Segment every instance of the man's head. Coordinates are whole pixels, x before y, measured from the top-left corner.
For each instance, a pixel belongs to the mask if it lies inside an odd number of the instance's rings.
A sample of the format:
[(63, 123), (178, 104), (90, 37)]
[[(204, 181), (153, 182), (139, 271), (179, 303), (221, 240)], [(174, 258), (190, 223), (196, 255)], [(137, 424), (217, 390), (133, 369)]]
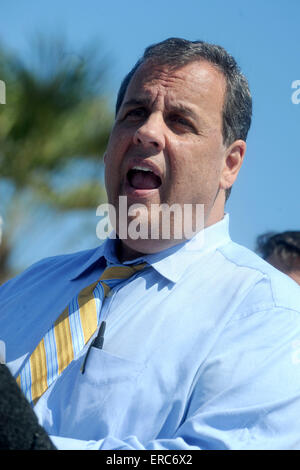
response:
[[(106, 166), (106, 184), (109, 202), (118, 207), (117, 196), (126, 195), (130, 204), (141, 203), (148, 207), (154, 204), (203, 204), (205, 225), (209, 225), (223, 218), (225, 200), (241, 166), (246, 147), (245, 142), (251, 121), (251, 98), (246, 79), (240, 72), (235, 61), (223, 48), (200, 41), (192, 42), (174, 37), (146, 49), (144, 55), (125, 78), (119, 91), (116, 108), (116, 121), (112, 131), (105, 158)], [(124, 244), (142, 252), (155, 252), (177, 243), (173, 241), (161, 243), (151, 240), (144, 243), (140, 241), (124, 240)]]
[(300, 231), (287, 231), (282, 233), (268, 233), (261, 235), (257, 238), (257, 252), (260, 253), (265, 260), (276, 268), (289, 276), (293, 279), (300, 285)]
[(220, 46), (200, 41), (190, 41), (179, 38), (171, 38), (156, 44), (152, 45), (145, 49), (144, 55), (140, 58), (132, 69), (125, 77), (120, 87), (117, 98), (115, 114), (117, 115), (127, 90), (129, 83), (137, 69), (148, 60), (157, 65), (168, 65), (171, 67), (179, 68), (192, 62), (205, 60), (209, 62), (219, 69), (224, 76), (226, 81), (226, 88), (222, 112), (222, 131), (224, 140), (224, 144), (229, 145), (239, 139), (246, 141), (251, 122), (252, 112), (252, 100), (247, 80), (240, 70), (235, 60), (225, 49)]

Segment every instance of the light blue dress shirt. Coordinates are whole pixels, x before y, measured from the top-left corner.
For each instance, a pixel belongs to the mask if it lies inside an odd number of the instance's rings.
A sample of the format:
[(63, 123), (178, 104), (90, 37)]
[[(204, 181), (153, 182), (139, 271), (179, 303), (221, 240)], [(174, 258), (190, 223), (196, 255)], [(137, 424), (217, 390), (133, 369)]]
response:
[[(298, 285), (247, 249), (232, 242), (228, 231), (229, 215), (223, 220), (201, 232), (189, 241), (166, 251), (140, 258), (150, 264), (149, 268), (120, 284), (104, 302), (101, 315), (107, 323), (103, 350), (91, 348), (84, 375), (79, 371), (89, 344), (42, 396), (34, 408), (39, 420), (59, 449), (281, 449), (300, 449), (300, 290)], [(108, 240), (97, 249), (42, 260), (0, 288), (0, 339), (5, 341), (8, 366), (15, 377), (28, 356), (74, 295), (99, 277), (106, 263), (118, 263), (115, 253), (116, 240)]]

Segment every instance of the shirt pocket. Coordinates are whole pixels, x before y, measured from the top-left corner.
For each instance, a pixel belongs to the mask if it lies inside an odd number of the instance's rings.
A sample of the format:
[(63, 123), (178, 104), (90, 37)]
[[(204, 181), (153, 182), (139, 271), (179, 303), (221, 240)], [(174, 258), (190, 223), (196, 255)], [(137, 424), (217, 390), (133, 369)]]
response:
[(53, 425), (60, 436), (89, 440), (98, 440), (110, 434), (120, 437), (122, 436), (122, 427), (126, 426), (128, 418), (127, 410), (132, 408), (138, 399), (138, 381), (145, 367), (144, 363), (140, 363), (111, 354), (106, 351), (91, 347), (83, 375), (80, 369), (85, 358), (81, 357), (74, 361), (57, 381), (48, 397), (47, 406), (52, 412)]

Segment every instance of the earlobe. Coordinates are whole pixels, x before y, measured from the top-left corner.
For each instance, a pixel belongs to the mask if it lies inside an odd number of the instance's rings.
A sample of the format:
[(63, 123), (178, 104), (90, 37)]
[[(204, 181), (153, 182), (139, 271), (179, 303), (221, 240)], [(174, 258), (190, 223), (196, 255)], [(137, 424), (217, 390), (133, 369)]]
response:
[(235, 181), (237, 177), (243, 161), (246, 150), (246, 142), (242, 140), (237, 140), (228, 148), (227, 155), (225, 161), (221, 179), (220, 183), (221, 189), (227, 189), (231, 187)]

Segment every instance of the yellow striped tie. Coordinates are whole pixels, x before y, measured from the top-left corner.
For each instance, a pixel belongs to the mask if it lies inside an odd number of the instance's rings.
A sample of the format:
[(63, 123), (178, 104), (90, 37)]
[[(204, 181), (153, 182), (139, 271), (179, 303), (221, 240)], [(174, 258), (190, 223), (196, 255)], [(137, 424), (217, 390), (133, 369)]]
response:
[[(54, 324), (40, 342), (27, 361), (17, 379), (18, 382), (28, 400), (35, 404), (40, 397), (47, 389), (50, 385), (64, 370), (74, 358), (74, 341), (72, 338), (70, 320), (70, 303), (61, 314)], [(97, 329), (98, 325), (99, 312), (97, 312), (97, 304), (95, 298), (94, 291), (99, 282), (102, 286), (104, 291), (104, 297), (106, 297), (110, 290), (109, 281), (114, 281), (113, 285), (128, 278), (145, 267), (146, 263), (127, 266), (114, 266), (106, 268), (98, 280), (85, 288), (76, 297), (80, 318), (80, 322), (84, 345), (88, 342)], [(51, 355), (54, 352), (56, 360), (56, 373), (52, 375), (51, 380), (49, 380), (49, 368), (51, 364)], [(45, 338), (47, 334), (53, 339), (52, 343), (55, 345), (51, 353), (47, 353), (45, 345)]]

